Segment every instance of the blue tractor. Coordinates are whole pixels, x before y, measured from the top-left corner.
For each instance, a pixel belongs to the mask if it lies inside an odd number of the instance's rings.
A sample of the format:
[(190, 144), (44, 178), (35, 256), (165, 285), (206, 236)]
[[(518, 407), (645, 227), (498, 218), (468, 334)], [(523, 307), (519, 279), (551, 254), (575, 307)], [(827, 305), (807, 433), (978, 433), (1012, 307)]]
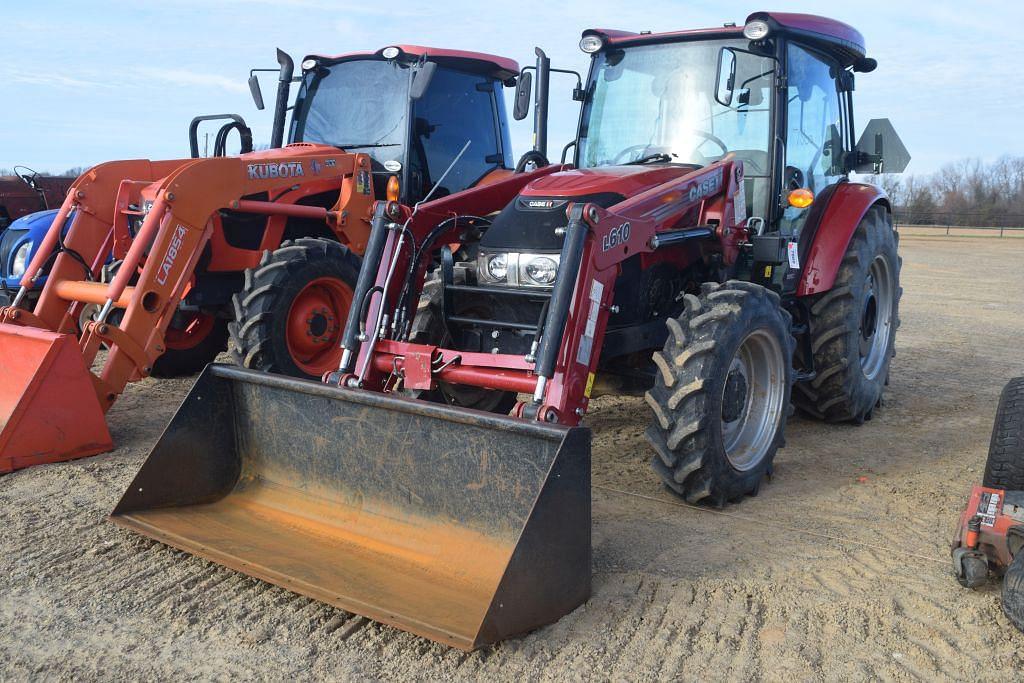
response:
[[(48, 231), (57, 213), (56, 208), (25, 215), (10, 223), (0, 235), (0, 306), (8, 305), (20, 286), (20, 281), (37, 248)], [(37, 296), (45, 283), (44, 277), (36, 281), (34, 290), (28, 296)]]

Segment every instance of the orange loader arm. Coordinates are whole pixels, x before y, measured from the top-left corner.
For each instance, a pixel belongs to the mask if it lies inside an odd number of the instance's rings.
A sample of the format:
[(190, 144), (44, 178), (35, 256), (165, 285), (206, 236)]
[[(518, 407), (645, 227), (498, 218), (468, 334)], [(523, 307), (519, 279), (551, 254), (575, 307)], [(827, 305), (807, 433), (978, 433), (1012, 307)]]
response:
[[(32, 413), (45, 410), (54, 392), (69, 391), (69, 386), (92, 386), (96, 399), (79, 397), (79, 409), (64, 417), (49, 414), (43, 420), (62, 442), (31, 445), (28, 450), (54, 457), (69, 449), (79, 422), (101, 421), (127, 383), (149, 375), (157, 358), (165, 351), (165, 335), (175, 311), (192, 282), (196, 266), (216, 227), (213, 218), (220, 209), (321, 219), (358, 244), (365, 244), (373, 198), (369, 157), (311, 145), (237, 157), (152, 162), (145, 160), (110, 162), (91, 169), (74, 183), (50, 230), (22, 280), (23, 290), (31, 285), (59, 243), (65, 220), (73, 210), (75, 218), (32, 313), (17, 306), (0, 308), (0, 356), (20, 357), (23, 363), (37, 363), (33, 372), (20, 372), (26, 381), (0, 390), (0, 417), (0, 473), (12, 455), (4, 451), (12, 433), (26, 428), (46, 431)], [(341, 184), (338, 201), (332, 209), (245, 199), (263, 192), (272, 197), (308, 180), (333, 180)], [(98, 282), (99, 273), (112, 252), (124, 253), (123, 261), (110, 283)], [(103, 306), (97, 319), (84, 325), (80, 339), (76, 340), (79, 314), (86, 303)], [(138, 215), (143, 194), (153, 202), (134, 237), (126, 229), (131, 213)], [(103, 345), (110, 349), (99, 370), (92, 368)], [(119, 323), (107, 321), (114, 308), (125, 309)], [(77, 340), (80, 359), (65, 358)], [(54, 353), (62, 359), (59, 370), (52, 370)], [(26, 345), (40, 346), (35, 354), (26, 349)]]

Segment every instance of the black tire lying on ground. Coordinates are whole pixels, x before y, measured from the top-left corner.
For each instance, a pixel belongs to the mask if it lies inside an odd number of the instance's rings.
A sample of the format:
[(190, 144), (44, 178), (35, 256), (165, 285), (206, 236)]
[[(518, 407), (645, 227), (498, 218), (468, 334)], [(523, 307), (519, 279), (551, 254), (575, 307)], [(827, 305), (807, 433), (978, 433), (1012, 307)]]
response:
[(983, 485), (987, 487), (1011, 490), (1024, 490), (1024, 376), (1010, 380), (1003, 390), (997, 408), (983, 480)]
[(873, 410), (880, 403), (888, 378), (890, 362), (895, 352), (895, 338), (899, 323), (898, 307), (902, 292), (899, 279), (902, 260), (897, 253), (898, 235), (893, 228), (890, 213), (882, 206), (875, 206), (868, 211), (854, 232), (832, 288), (811, 299), (810, 332), (816, 376), (812, 381), (798, 383), (794, 389), (794, 404), (808, 415), (830, 422), (852, 421), (859, 424), (871, 418)]
[(1003, 579), (1002, 596), (1002, 607), (1005, 614), (1018, 629), (1024, 632), (1024, 552), (1019, 551), (1007, 569)]
[[(700, 296), (686, 295), (683, 315), (666, 321), (670, 334), (663, 350), (653, 355), (659, 376), (645, 398), (656, 418), (644, 434), (656, 452), (651, 462), (668, 487), (691, 503), (704, 502), (720, 505), (757, 492), (764, 477), (771, 472), (773, 458), (784, 441), (783, 432), (792, 381), (793, 340), (790, 314), (781, 308), (778, 294), (750, 282), (729, 281), (722, 285), (706, 283)], [(749, 400), (757, 395), (767, 397), (760, 401)]]

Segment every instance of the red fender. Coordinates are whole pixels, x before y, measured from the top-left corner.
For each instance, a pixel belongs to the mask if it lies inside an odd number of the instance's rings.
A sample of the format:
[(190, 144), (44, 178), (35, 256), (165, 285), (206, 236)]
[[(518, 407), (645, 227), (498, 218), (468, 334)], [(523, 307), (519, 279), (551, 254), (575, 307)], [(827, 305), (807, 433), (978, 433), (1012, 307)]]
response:
[(805, 262), (796, 293), (797, 296), (806, 296), (828, 291), (833, 285), (839, 267), (856, 227), (869, 209), (877, 203), (881, 203), (890, 210), (889, 198), (882, 189), (874, 185), (856, 182), (841, 182), (824, 198), (827, 203), (819, 219), (812, 224), (813, 215), (803, 229), (812, 231), (810, 248), (806, 250)]

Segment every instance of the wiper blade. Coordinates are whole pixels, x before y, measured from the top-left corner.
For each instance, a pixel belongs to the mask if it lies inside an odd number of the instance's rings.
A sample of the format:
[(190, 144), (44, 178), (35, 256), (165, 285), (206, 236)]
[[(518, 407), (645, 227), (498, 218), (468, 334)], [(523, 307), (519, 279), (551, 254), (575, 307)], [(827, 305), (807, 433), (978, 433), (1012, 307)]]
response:
[(674, 154), (671, 155), (666, 153), (656, 153), (631, 161), (625, 163), (624, 165), (637, 165), (655, 162), (670, 162)]
[(400, 143), (361, 143), (357, 144), (353, 143), (354, 144), (335, 144), (334, 146), (344, 149), (361, 148), (372, 148), (387, 147), (400, 146)]

